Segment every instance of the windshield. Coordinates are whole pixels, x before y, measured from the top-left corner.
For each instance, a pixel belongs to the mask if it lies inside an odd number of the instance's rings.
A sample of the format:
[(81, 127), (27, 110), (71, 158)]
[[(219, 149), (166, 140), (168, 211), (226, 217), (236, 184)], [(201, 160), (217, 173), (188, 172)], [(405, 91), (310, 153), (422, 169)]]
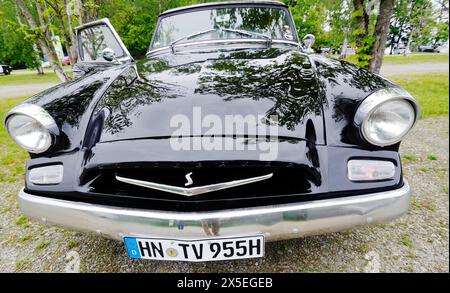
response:
[[(209, 40), (255, 38), (259, 38), (263, 35), (274, 40), (296, 41), (290, 19), (290, 15), (287, 9), (272, 7), (225, 7), (205, 10), (200, 10), (189, 12), (185, 12), (161, 18), (155, 31), (155, 34), (151, 45), (151, 49), (168, 46), (173, 42), (181, 43), (205, 40)], [(248, 33), (236, 33), (236, 30)], [(197, 33), (201, 33), (195, 36), (189, 37)]]

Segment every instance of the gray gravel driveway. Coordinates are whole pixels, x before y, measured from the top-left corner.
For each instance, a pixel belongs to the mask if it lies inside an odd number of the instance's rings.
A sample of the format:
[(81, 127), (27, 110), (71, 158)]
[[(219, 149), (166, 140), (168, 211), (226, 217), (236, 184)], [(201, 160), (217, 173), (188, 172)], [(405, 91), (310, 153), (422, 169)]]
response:
[(0, 99), (13, 98), (27, 96), (31, 96), (44, 90), (54, 86), (58, 84), (56, 83), (39, 83), (37, 84), (12, 85), (0, 85)]
[(410, 181), (413, 191), (412, 206), (407, 214), (391, 223), (331, 234), (271, 243), (267, 245), (266, 257), (262, 259), (193, 264), (183, 263), (168, 263), (157, 261), (131, 260), (127, 256), (122, 243), (83, 233), (74, 232), (54, 227), (46, 227), (30, 222), (19, 214), (15, 197), (23, 182), (0, 182), (0, 272), (57, 272), (70, 271), (93, 272), (449, 272), (449, 191), (448, 187), (449, 145), (449, 128), (448, 117), (422, 119), (401, 147), (405, 176)]
[(383, 76), (394, 76), (412, 74), (423, 74), (434, 73), (449, 72), (449, 63), (414, 63), (412, 64), (386, 64), (382, 66), (380, 73)]

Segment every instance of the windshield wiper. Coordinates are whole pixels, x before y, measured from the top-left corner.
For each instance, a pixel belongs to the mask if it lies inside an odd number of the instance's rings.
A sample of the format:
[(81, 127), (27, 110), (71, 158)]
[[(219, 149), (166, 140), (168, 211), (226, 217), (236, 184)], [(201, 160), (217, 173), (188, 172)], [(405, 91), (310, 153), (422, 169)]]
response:
[(174, 48), (174, 46), (178, 43), (183, 40), (188, 40), (202, 35), (205, 34), (216, 31), (223, 31), (230, 32), (247, 36), (254, 37), (254, 36), (262, 38), (267, 40), (268, 47), (270, 47), (272, 43), (272, 38), (266, 35), (250, 31), (242, 30), (238, 30), (226, 28), (213, 28), (215, 29), (211, 29), (199, 32), (182, 37), (170, 43), (169, 47), (171, 48), (172, 53), (175, 53)]
[(272, 38), (269, 36), (259, 33), (251, 31), (243, 30), (239, 30), (226, 28), (222, 28), (221, 30), (229, 32), (231, 32), (243, 35), (250, 36), (255, 36), (260, 37), (264, 39), (268, 40), (269, 43), (272, 43)]

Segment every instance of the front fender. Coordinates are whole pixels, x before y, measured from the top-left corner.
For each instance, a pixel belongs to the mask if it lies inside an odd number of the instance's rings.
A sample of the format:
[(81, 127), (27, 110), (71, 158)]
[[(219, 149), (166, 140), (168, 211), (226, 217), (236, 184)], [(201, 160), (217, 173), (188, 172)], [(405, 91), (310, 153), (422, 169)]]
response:
[[(98, 101), (112, 83), (129, 65), (119, 65), (111, 68), (107, 70), (94, 72), (56, 86), (39, 93), (24, 101), (19, 105), (32, 104), (40, 106), (52, 116), (58, 126), (60, 133), (58, 140), (58, 145), (53, 146), (50, 153), (45, 153), (46, 156), (53, 156), (59, 153), (70, 152), (81, 147), (84, 139), (84, 135), (94, 108)], [(32, 158), (38, 157), (44, 155), (30, 154)]]
[[(320, 56), (311, 56), (310, 58), (315, 66), (321, 91), (326, 97), (326, 101), (323, 105), (327, 145), (331, 146), (346, 147), (356, 146), (360, 148), (370, 149), (379, 148), (365, 143), (358, 134), (358, 130), (354, 126), (353, 122), (356, 111), (361, 102), (367, 97), (377, 91), (386, 88), (398, 88), (398, 86), (387, 80), (362, 68), (344, 61), (330, 59)], [(383, 148), (385, 150), (392, 150), (397, 151), (399, 144)]]

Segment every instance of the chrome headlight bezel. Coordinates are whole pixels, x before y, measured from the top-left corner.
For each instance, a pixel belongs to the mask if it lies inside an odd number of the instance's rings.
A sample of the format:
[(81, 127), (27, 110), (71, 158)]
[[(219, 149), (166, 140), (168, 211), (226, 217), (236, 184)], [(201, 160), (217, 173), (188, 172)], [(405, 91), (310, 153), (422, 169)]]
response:
[[(31, 104), (21, 104), (9, 111), (5, 117), (4, 121), (5, 127), (8, 133), (13, 140), (22, 148), (30, 153), (39, 154), (47, 152), (56, 142), (56, 138), (59, 136), (59, 129), (55, 121), (50, 114), (41, 107), (37, 105)], [(48, 139), (42, 147), (38, 148), (31, 146), (26, 145), (19, 141), (15, 135), (11, 131), (9, 124), (12, 118), (16, 117), (18, 116), (24, 116), (28, 118), (33, 120), (40, 125), (40, 127), (46, 131), (45, 135), (48, 136)]]
[[(400, 142), (410, 131), (415, 125), (420, 115), (420, 109), (416, 100), (406, 91), (400, 88), (387, 88), (385, 89), (379, 90), (365, 98), (359, 106), (355, 114), (354, 121), (355, 126), (358, 128), (363, 139), (368, 143), (372, 145), (383, 147), (394, 145)], [(373, 113), (386, 104), (395, 101), (404, 101), (410, 104), (414, 111), (414, 120), (411, 126), (399, 136), (394, 139), (388, 140), (383, 142), (374, 140), (366, 131), (366, 126)]]

